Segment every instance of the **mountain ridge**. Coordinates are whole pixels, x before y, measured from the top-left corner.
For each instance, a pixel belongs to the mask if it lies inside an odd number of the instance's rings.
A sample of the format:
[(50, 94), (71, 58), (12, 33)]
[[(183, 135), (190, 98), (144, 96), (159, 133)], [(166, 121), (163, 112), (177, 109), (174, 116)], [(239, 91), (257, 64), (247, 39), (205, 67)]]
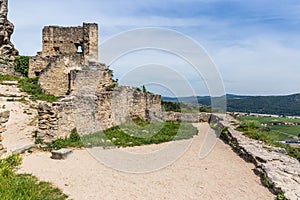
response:
[[(259, 95), (253, 96), (247, 95), (226, 94), (227, 107), (227, 111), (232, 112), (258, 113), (267, 114), (285, 115), (292, 116), (300, 116), (300, 93), (294, 93), (296, 94), (284, 95), (265, 95), (267, 96)], [(163, 101), (178, 102), (195, 105), (199, 104), (207, 107), (211, 107), (211, 98), (215, 98), (217, 100), (224, 100), (224, 96), (220, 97), (200, 96), (195, 97), (191, 96), (189, 97), (162, 97)]]

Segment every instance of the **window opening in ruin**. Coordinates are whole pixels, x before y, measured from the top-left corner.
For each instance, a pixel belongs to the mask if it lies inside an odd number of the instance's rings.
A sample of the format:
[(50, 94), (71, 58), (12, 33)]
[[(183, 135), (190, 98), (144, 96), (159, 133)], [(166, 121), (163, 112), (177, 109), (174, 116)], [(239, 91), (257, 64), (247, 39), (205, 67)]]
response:
[(77, 53), (82, 53), (83, 52), (82, 45), (78, 44), (75, 44), (77, 49)]
[(59, 52), (59, 47), (54, 47), (54, 50), (57, 52)]

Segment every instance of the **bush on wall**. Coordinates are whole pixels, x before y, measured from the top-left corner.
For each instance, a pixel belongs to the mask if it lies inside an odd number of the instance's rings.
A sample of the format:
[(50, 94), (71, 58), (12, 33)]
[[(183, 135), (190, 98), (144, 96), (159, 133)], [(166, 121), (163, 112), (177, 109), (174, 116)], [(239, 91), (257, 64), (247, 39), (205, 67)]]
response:
[(27, 56), (19, 56), (15, 58), (15, 71), (26, 77), (28, 76), (29, 64), (29, 57)]

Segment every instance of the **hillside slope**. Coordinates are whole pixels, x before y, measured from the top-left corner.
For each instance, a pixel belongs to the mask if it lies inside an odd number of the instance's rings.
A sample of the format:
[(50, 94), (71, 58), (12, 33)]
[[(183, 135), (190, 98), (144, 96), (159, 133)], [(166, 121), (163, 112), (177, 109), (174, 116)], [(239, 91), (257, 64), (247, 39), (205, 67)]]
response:
[[(232, 112), (247, 112), (269, 114), (285, 115), (294, 116), (300, 116), (300, 94), (295, 94), (283, 96), (246, 96), (227, 94), (227, 111)], [(198, 102), (199, 104), (210, 107), (211, 103), (211, 97), (207, 96), (199, 96), (195, 97), (181, 97), (179, 98), (163, 97), (163, 101), (169, 101), (173, 102), (179, 101), (184, 103), (195, 104)]]

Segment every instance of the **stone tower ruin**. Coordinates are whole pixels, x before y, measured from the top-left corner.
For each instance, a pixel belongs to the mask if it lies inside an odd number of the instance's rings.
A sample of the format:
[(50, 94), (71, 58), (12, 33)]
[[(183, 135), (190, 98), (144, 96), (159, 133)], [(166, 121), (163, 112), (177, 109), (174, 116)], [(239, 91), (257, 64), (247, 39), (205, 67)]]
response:
[(84, 61), (82, 62), (87, 65), (92, 62), (93, 63), (98, 63), (98, 25), (94, 23), (83, 23), (83, 26), (71, 27), (47, 26), (43, 28), (43, 48), (41, 54), (42, 57), (58, 56), (62, 54), (67, 54), (78, 53), (82, 54)]
[(42, 33), (42, 51), (38, 52), (36, 56), (30, 58), (29, 65), (29, 70), (28, 77), (34, 77), (39, 76), (42, 71), (46, 69), (49, 65), (54, 64), (56, 60), (60, 60), (63, 58), (69, 57), (70, 62), (77, 63), (77, 67), (75, 68), (80, 68), (79, 65), (84, 66), (94, 65), (98, 63), (98, 25), (95, 23), (83, 23), (83, 26), (71, 27), (49, 26), (44, 27)]

